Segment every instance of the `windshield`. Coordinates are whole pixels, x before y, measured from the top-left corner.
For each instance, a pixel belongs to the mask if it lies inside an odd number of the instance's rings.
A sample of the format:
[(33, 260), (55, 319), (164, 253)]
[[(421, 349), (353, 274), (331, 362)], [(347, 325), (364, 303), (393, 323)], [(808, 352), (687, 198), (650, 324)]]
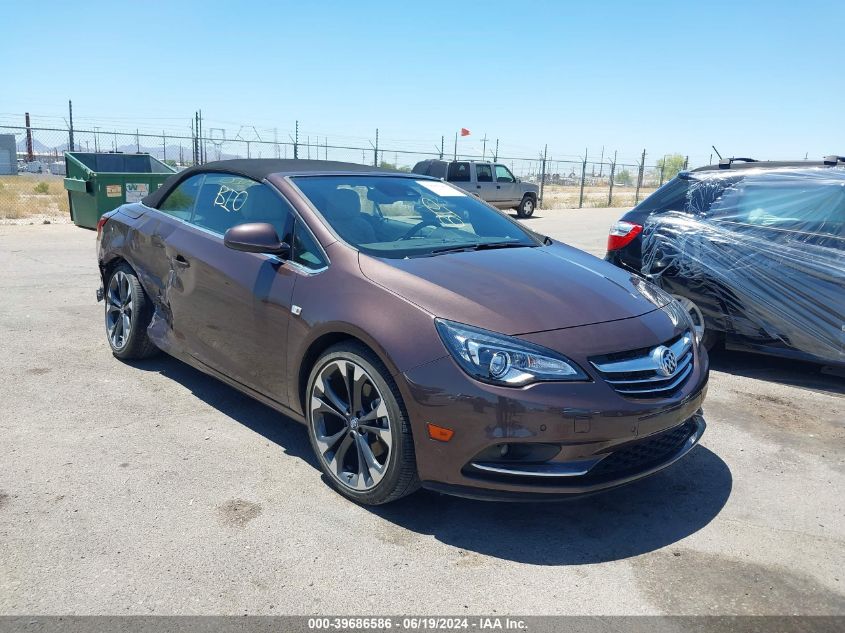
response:
[(293, 178), (296, 185), (343, 240), (365, 253), (380, 257), (395, 258), (427, 256), (455, 250), (538, 246), (538, 242), (523, 228), (467, 193), (441, 181), (387, 176), (303, 176)]

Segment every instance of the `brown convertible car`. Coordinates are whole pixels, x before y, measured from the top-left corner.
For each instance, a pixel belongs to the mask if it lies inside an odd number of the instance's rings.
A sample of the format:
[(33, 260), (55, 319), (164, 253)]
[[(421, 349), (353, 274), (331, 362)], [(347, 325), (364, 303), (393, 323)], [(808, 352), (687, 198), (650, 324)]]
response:
[(336, 490), (359, 503), (380, 505), (424, 487), (465, 496), (528, 499), (589, 493), (623, 484), (664, 468), (693, 449), (705, 429), (701, 408), (707, 385), (708, 359), (685, 310), (655, 286), (585, 253), (535, 233), (471, 195), (437, 179), (345, 163), (264, 159), (220, 161), (181, 171), (140, 203), (127, 204), (103, 216), (96, 230), (107, 338), (115, 357), (135, 360), (163, 350), (305, 424), (320, 466)]

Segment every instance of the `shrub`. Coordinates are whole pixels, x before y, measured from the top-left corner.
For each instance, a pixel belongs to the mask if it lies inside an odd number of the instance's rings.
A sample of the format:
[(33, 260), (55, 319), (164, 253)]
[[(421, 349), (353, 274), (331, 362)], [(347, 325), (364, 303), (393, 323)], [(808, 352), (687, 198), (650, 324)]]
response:
[(43, 181), (36, 184), (34, 188), (36, 194), (49, 194), (49, 184)]

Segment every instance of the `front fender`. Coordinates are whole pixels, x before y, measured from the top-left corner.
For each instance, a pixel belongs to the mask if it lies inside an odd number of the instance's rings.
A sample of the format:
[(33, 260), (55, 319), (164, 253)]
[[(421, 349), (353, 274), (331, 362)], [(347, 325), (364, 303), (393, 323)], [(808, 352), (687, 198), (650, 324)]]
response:
[(351, 337), (359, 340), (369, 347), (382, 361), (391, 375), (397, 375), (447, 354), (434, 325), (434, 316), (416, 305), (364, 277), (348, 271), (358, 268), (357, 253), (345, 247), (329, 247), (328, 253), (332, 262), (326, 271), (296, 281), (292, 302), (300, 309), (299, 314), (291, 315), (287, 338), (289, 401), (293, 407), (300, 403), (300, 373), (309, 373), (315, 357), (315, 345), (319, 351), (342, 337)]

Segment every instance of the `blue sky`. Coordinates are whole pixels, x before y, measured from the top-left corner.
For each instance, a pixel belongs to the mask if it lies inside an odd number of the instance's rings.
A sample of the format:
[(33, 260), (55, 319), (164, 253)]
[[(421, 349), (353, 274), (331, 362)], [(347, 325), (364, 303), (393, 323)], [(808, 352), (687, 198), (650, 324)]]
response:
[(546, 142), (555, 158), (619, 150), (620, 159), (634, 160), (645, 147), (653, 160), (670, 151), (689, 155), (694, 165), (708, 160), (712, 143), (723, 153), (773, 159), (845, 153), (842, 117), (845, 77), (840, 52), (845, 2), (750, 1), (666, 2), (497, 2), (382, 1), (334, 2), (170, 2), (3, 3), (4, 29), (0, 42), (3, 88), (0, 92), (0, 123), (19, 122), (25, 109), (36, 115), (35, 122), (59, 124), (71, 97), (78, 127), (97, 121), (103, 127), (186, 130), (194, 110), (203, 108), (207, 127), (225, 127), (231, 137), (241, 125), (255, 125), (261, 134), (276, 126), (283, 138), (299, 118), (302, 131), (338, 143), (372, 138), (378, 126), (383, 145), (393, 143), (429, 149), (462, 126), (473, 130), (466, 149), (486, 137), (500, 139), (501, 153), (535, 156)]

